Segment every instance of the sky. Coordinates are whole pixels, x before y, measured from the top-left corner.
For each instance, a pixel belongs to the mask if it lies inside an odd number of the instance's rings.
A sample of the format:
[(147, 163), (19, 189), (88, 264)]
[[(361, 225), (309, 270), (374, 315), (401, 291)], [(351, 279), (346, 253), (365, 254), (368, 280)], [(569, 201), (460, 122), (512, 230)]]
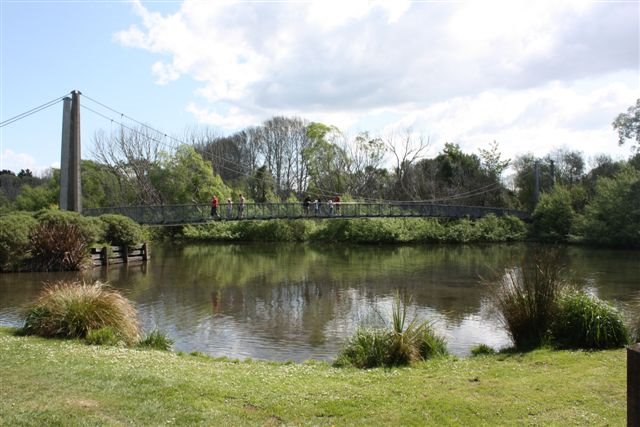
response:
[[(209, 128), (221, 136), (258, 124), (276, 115), (295, 116), (336, 126), (350, 138), (363, 131), (386, 138), (409, 130), (431, 142), (425, 157), (435, 157), (446, 142), (458, 143), (464, 152), (477, 153), (495, 140), (506, 159), (529, 153), (541, 157), (556, 149), (578, 150), (588, 159), (603, 153), (620, 160), (631, 155), (631, 143), (620, 147), (611, 121), (640, 98), (640, 1), (539, 0), (413, 1), (400, 0), (242, 1), (188, 0), (180, 1), (0, 0), (0, 123), (78, 89), (81, 93), (82, 158), (93, 158), (93, 140), (97, 132), (111, 132), (121, 124), (133, 125), (132, 118), (180, 140), (188, 129)], [(28, 168), (37, 173), (59, 165), (62, 118), (62, 101), (46, 109), (0, 128), (0, 169), (18, 170)]]

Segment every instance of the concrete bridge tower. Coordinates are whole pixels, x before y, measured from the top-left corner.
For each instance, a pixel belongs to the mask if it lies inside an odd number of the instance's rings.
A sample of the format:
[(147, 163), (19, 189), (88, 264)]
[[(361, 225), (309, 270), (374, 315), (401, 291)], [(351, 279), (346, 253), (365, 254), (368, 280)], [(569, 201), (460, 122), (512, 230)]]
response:
[(61, 172), (60, 195), (60, 209), (82, 213), (82, 199), (80, 166), (81, 154), (80, 125), (80, 91), (73, 91), (71, 98), (65, 96), (63, 106), (63, 118), (61, 152)]

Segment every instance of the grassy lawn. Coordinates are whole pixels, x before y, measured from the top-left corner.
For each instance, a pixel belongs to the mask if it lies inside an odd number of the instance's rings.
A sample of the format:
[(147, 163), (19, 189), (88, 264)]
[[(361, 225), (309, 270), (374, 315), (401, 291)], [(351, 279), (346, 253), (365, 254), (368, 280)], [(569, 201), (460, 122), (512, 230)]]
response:
[(252, 361), (244, 362), (219, 361), (204, 357), (161, 352), (90, 346), (77, 342), (13, 336), (9, 330), (0, 329), (0, 425), (158, 425), (162, 424), (230, 426), (247, 425), (546, 425), (624, 425), (626, 413), (626, 350), (594, 352), (538, 351), (522, 355), (500, 355), (463, 359), (448, 358), (426, 362), (411, 368), (362, 370), (333, 368), (324, 363), (288, 364)]

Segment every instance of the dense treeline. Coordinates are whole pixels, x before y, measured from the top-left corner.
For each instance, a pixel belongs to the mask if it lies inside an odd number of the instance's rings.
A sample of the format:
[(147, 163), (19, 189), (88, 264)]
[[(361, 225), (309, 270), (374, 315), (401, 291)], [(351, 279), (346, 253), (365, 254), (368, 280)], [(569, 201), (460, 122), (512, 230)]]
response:
[[(625, 161), (603, 156), (587, 160), (580, 152), (559, 149), (541, 158), (526, 153), (513, 160), (503, 158), (495, 141), (477, 153), (465, 153), (456, 143), (446, 143), (440, 153), (428, 158), (429, 141), (410, 131), (377, 137), (364, 132), (350, 138), (334, 127), (293, 117), (274, 117), (257, 126), (248, 128), (227, 136), (220, 136), (209, 130), (191, 130), (180, 140), (169, 138), (145, 127), (125, 128), (110, 134), (102, 132), (95, 135), (94, 160), (82, 160), (83, 207), (205, 203), (215, 194), (220, 199), (244, 197), (253, 202), (301, 200), (307, 196), (324, 200), (340, 195), (343, 200), (422, 200), (436, 203), (504, 207), (534, 212), (535, 232), (539, 238), (561, 241), (579, 239), (605, 244), (640, 245), (638, 209), (639, 191), (640, 145), (636, 144), (636, 155)], [(57, 205), (59, 191), (59, 171), (55, 170), (38, 179), (25, 169), (17, 174), (3, 169), (0, 173), (0, 211), (24, 210), (33, 211)], [(639, 143), (640, 101), (612, 122), (623, 144), (629, 139)], [(509, 179), (504, 176), (507, 169), (513, 173)]]

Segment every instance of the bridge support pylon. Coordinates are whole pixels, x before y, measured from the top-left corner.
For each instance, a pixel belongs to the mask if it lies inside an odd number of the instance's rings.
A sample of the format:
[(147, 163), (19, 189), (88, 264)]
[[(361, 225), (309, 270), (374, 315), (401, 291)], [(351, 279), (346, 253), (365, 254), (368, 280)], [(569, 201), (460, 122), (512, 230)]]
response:
[(61, 156), (60, 209), (82, 213), (81, 173), (80, 168), (81, 150), (80, 127), (80, 91), (72, 91), (72, 98), (64, 97), (63, 110)]

